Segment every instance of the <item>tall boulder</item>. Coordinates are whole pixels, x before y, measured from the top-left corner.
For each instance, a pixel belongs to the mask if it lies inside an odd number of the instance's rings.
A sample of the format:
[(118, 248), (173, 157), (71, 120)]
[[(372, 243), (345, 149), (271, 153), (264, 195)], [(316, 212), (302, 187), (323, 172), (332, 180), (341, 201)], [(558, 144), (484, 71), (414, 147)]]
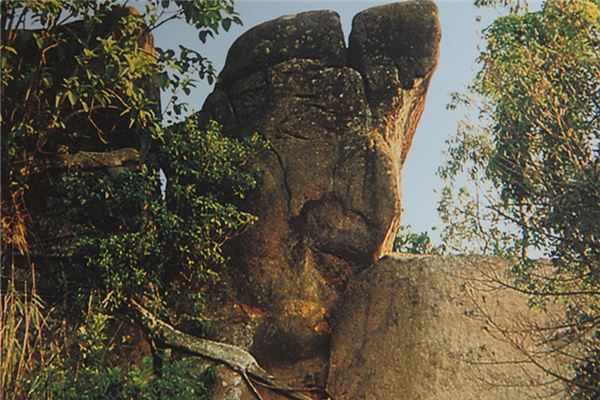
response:
[[(246, 205), (259, 218), (258, 222), (232, 244), (229, 250), (232, 261), (229, 272), (237, 303), (243, 303), (242, 308), (256, 310), (244, 326), (255, 326), (251, 341), (245, 341), (261, 359), (288, 363), (327, 353), (330, 332), (329, 313), (350, 278), (390, 251), (400, 215), (400, 170), (422, 111), (429, 82), (437, 64), (440, 33), (436, 5), (431, 1), (409, 1), (372, 8), (357, 15), (354, 19), (349, 48), (345, 47), (339, 16), (333, 11), (314, 11), (279, 18), (254, 27), (235, 41), (230, 50), (218, 86), (207, 99), (201, 112), (201, 118), (218, 120), (229, 135), (243, 137), (258, 131), (270, 141), (270, 148), (255, 163), (263, 173), (259, 186)], [(230, 333), (229, 340), (240, 342), (240, 338)]]

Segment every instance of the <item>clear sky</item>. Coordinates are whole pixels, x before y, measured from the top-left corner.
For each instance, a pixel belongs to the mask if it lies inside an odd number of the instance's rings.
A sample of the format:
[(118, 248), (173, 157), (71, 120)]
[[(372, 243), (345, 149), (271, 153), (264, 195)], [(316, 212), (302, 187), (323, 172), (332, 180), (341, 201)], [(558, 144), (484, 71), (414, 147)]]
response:
[[(423, 116), (419, 125), (403, 171), (403, 206), (402, 225), (411, 225), (414, 232), (423, 232), (441, 224), (437, 212), (437, 204), (442, 183), (436, 175), (436, 171), (442, 161), (442, 152), (447, 138), (454, 132), (457, 120), (462, 116), (458, 112), (445, 109), (452, 92), (462, 90), (472, 79), (477, 70), (475, 59), (479, 53), (480, 31), (499, 15), (497, 11), (477, 8), (470, 1), (438, 0), (442, 33), (440, 63), (431, 83)], [(388, 3), (390, 1), (304, 1), (298, 0), (276, 1), (243, 1), (236, 1), (236, 9), (243, 21), (243, 26), (233, 26), (229, 32), (223, 33), (205, 44), (201, 44), (194, 29), (180, 24), (165, 25), (155, 32), (155, 43), (161, 47), (176, 47), (180, 44), (196, 49), (213, 61), (215, 68), (220, 71), (223, 66), (228, 49), (234, 40), (242, 33), (259, 23), (282, 16), (308, 10), (332, 9), (340, 14), (345, 35), (349, 35), (353, 16), (361, 10), (377, 5)], [(187, 101), (193, 110), (199, 110), (205, 98), (212, 89), (205, 82), (192, 92)], [(478, 16), (483, 17), (481, 21), (477, 21)]]

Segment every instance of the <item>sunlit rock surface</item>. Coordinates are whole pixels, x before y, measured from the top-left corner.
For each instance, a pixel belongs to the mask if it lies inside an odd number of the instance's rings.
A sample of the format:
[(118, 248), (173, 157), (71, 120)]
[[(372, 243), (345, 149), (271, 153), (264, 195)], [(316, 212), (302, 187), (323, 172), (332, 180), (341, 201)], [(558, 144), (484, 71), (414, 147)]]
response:
[[(245, 326), (255, 324), (252, 340), (245, 342), (259, 358), (283, 365), (328, 354), (330, 331), (330, 312), (351, 277), (391, 250), (392, 241), (400, 218), (400, 170), (422, 111), (429, 82), (437, 63), (440, 32), (435, 3), (428, 1), (398, 3), (372, 8), (355, 16), (348, 49), (345, 46), (339, 16), (333, 11), (314, 11), (279, 18), (251, 28), (232, 45), (219, 83), (200, 112), (203, 119), (215, 119), (222, 123), (227, 134), (240, 137), (259, 132), (270, 141), (270, 148), (255, 162), (262, 172), (261, 183), (246, 205), (260, 220), (233, 243), (229, 250), (232, 261), (229, 274), (235, 300), (256, 311)], [(248, 332), (243, 333), (228, 324), (226, 337), (248, 337)]]

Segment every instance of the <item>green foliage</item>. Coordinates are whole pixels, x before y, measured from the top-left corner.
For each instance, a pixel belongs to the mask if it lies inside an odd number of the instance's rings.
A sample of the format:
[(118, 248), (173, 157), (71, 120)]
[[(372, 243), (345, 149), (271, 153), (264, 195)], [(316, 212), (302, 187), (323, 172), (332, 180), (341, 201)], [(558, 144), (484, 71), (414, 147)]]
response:
[[(80, 298), (86, 299), (92, 287), (106, 297), (105, 305), (114, 311), (124, 306), (132, 295), (152, 302), (159, 313), (181, 301), (186, 304), (184, 312), (190, 318), (199, 318), (203, 299), (198, 294), (213, 270), (224, 262), (221, 244), (255, 220), (253, 216), (238, 209), (234, 203), (256, 184), (255, 172), (244, 168), (248, 161), (265, 144), (256, 136), (240, 141), (224, 137), (215, 123), (202, 130), (192, 118), (170, 132), (168, 143), (162, 146), (159, 156), (168, 165), (166, 189), (163, 196), (159, 170), (146, 165), (99, 178), (97, 174), (89, 175), (76, 170), (64, 176), (60, 192), (71, 194), (57, 210), (64, 210), (63, 218), (77, 229), (78, 242), (75, 260), (79, 261), (68, 268), (66, 279), (75, 285), (74, 290)], [(98, 215), (102, 215), (101, 223), (95, 223)], [(177, 320), (172, 313), (170, 319)]]
[(439, 175), (450, 184), (442, 189), (438, 210), (444, 224), (442, 232), (443, 245), (448, 252), (463, 253), (489, 254), (508, 257), (514, 257), (519, 251), (519, 243), (514, 240), (516, 230), (492, 204), (491, 199), (497, 197), (497, 189), (485, 178), (488, 162), (494, 150), (492, 124), (489, 117), (491, 107), (489, 100), (476, 93), (473, 86), (467, 94), (454, 94), (451, 102), (448, 107), (452, 109), (458, 109), (465, 113), (465, 118), (459, 122), (455, 135), (447, 141), (446, 162), (439, 170)]
[[(543, 306), (550, 301), (561, 303), (567, 310), (563, 326), (569, 329), (570, 343), (591, 355), (584, 360), (574, 358), (577, 373), (573, 376), (557, 375), (573, 389), (575, 398), (597, 398), (600, 389), (598, 380), (577, 375), (583, 371), (597, 371), (597, 342), (600, 308), (600, 170), (599, 162), (600, 126), (600, 15), (597, 2), (579, 1), (546, 1), (539, 12), (513, 13), (498, 19), (483, 32), (488, 45), (479, 58), (483, 67), (468, 95), (456, 97), (452, 106), (476, 107), (474, 115), (460, 126), (457, 136), (450, 141), (449, 161), (439, 172), (451, 184), (444, 190), (439, 209), (447, 226), (444, 231), (446, 242), (454, 251), (471, 250), (514, 257), (516, 262), (511, 272), (515, 279), (515, 288), (531, 295), (532, 304)], [(530, 259), (531, 253), (548, 257), (552, 264), (552, 272)]]
[(423, 232), (419, 234), (413, 233), (410, 225), (406, 226), (401, 225), (398, 229), (394, 241), (393, 251), (414, 254), (440, 254), (444, 249), (440, 246), (433, 246), (428, 232)]
[[(181, 46), (177, 49), (155, 49), (148, 33), (170, 21), (179, 20), (196, 27), (201, 42), (240, 22), (230, 0), (189, 1), (157, 0), (136, 4), (137, 10), (125, 7), (126, 1), (74, 2), (65, 0), (35, 1), (6, 0), (1, 3), (1, 29), (2, 107), (1, 111), (2, 193), (2, 279), (9, 275), (11, 265), (18, 271), (14, 287), (31, 287), (36, 277), (47, 302), (58, 309), (36, 332), (36, 338), (47, 336), (47, 342), (36, 341), (22, 326), (38, 316), (41, 305), (24, 299), (25, 314), (16, 305), (24, 296), (2, 292), (3, 301), (1, 333), (9, 335), (16, 351), (3, 371), (2, 398), (146, 398), (206, 399), (206, 389), (187, 361), (164, 360), (160, 376), (151, 374), (147, 363), (127, 371), (115, 359), (108, 335), (116, 319), (136, 323), (127, 305), (134, 298), (172, 324), (183, 324), (193, 333), (202, 334), (205, 326), (202, 314), (206, 287), (218, 278), (217, 268), (225, 261), (221, 245), (256, 219), (238, 208), (239, 201), (256, 184), (256, 175), (247, 162), (265, 146), (257, 136), (241, 140), (224, 137), (215, 122), (202, 127), (194, 117), (167, 130), (164, 125), (181, 120), (187, 110), (177, 97), (182, 92), (188, 94), (199, 79), (215, 80), (215, 72), (210, 62), (195, 50)], [(55, 333), (62, 324), (78, 328), (75, 339)], [(161, 114), (159, 89), (172, 95)], [(14, 383), (27, 381), (28, 393)], [(18, 362), (17, 356), (26, 355), (26, 362)], [(93, 312), (88, 300), (94, 298)]]
[(140, 365), (125, 369), (123, 360), (116, 361), (111, 353), (115, 345), (108, 335), (112, 318), (109, 314), (104, 313), (90, 296), (89, 307), (83, 322), (73, 334), (75, 338), (67, 339), (68, 348), (55, 352), (51, 358), (37, 366), (33, 373), (26, 377), (23, 385), (28, 399), (85, 400), (112, 400), (134, 399), (157, 400), (163, 399), (206, 400), (210, 399), (209, 392), (214, 379), (214, 370), (211, 366), (201, 372), (195, 365), (197, 361), (189, 358), (174, 360), (170, 358), (163, 358), (161, 374), (154, 374), (150, 357), (145, 357)]
[(527, 9), (528, 7), (527, 1), (523, 0), (474, 0), (474, 4), (478, 7), (500, 7), (505, 8), (509, 10), (513, 13), (517, 13), (523, 9)]

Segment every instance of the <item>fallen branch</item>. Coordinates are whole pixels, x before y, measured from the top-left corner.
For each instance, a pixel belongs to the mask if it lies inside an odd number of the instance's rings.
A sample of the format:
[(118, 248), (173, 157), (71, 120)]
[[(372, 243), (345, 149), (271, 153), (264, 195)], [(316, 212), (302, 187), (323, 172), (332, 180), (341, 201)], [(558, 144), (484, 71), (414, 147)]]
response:
[(152, 339), (156, 344), (169, 348), (183, 350), (197, 356), (209, 359), (223, 364), (240, 374), (247, 383), (257, 399), (262, 400), (254, 384), (260, 385), (271, 390), (278, 392), (288, 398), (296, 400), (312, 400), (299, 392), (308, 390), (291, 388), (280, 383), (262, 367), (250, 353), (239, 347), (225, 343), (200, 338), (180, 331), (158, 318), (138, 302), (132, 299), (131, 304), (137, 315), (139, 321)]

